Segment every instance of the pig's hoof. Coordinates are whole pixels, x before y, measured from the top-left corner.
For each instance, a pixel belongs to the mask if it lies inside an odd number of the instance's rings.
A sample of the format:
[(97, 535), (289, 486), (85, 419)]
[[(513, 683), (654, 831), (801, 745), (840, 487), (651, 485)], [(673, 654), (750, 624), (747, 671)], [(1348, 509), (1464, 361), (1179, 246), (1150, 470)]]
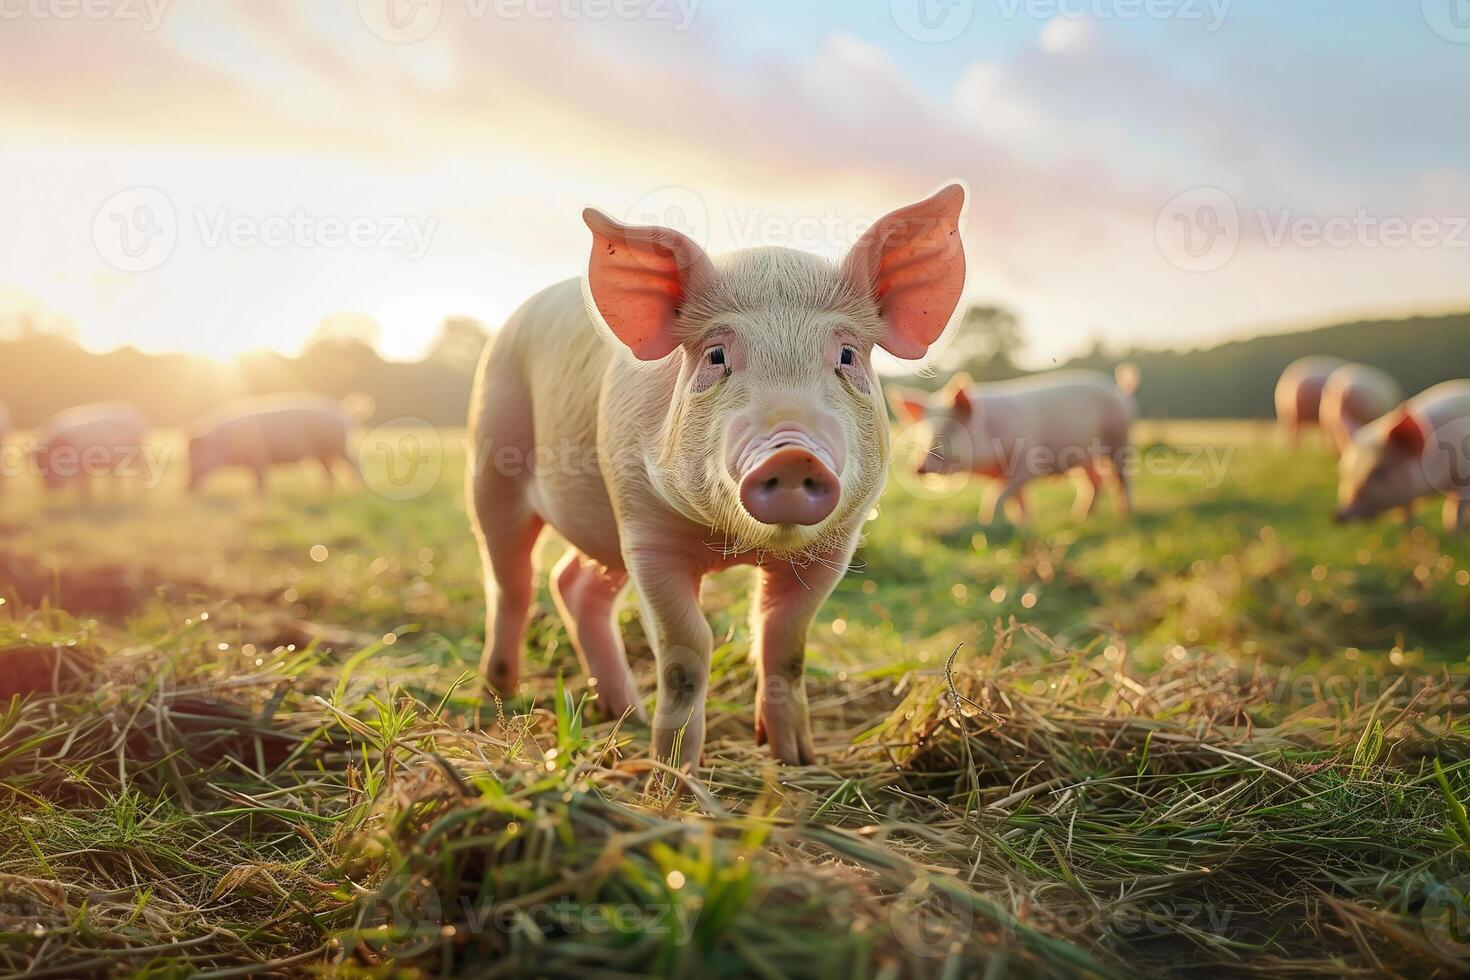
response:
[(649, 717), (641, 702), (630, 705), (605, 704), (599, 700), (592, 702), (592, 711), (599, 720), (615, 722), (621, 721), (623, 725), (634, 725), (646, 728), (649, 724)]
[(804, 720), (793, 723), (794, 719), (786, 718), (776, 725), (767, 725), (766, 712), (758, 711), (755, 721), (755, 741), (758, 746), (768, 744), (774, 757), (781, 762), (790, 765), (812, 765), (817, 762), (809, 726)]
[(487, 691), (505, 698), (514, 697), (518, 685), (518, 667), (504, 660), (485, 657), (482, 663), (482, 677)]

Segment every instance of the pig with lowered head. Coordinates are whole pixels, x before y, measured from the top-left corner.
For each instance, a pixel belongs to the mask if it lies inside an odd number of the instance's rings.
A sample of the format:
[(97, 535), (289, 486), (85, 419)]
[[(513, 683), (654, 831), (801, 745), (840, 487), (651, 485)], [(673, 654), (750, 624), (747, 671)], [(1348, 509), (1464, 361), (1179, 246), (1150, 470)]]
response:
[[(5, 449), (5, 442), (10, 433), (11, 421), (10, 416), (3, 402), (0, 402), (0, 464), (6, 464)], [(3, 489), (4, 480), (6, 476), (6, 465), (0, 465), (0, 489)]]
[(333, 466), (340, 461), (353, 475), (360, 475), (348, 441), (355, 421), (345, 404), (321, 395), (280, 395), (238, 400), (195, 426), (188, 441), (189, 468), (188, 487), (191, 492), (199, 489), (207, 475), (219, 468), (234, 467), (246, 468), (254, 474), (259, 492), (267, 491), (269, 468), (313, 459), (320, 464), (329, 486), (334, 482)]
[(885, 479), (890, 447), (887, 422), (871, 358), (876, 347), (902, 358), (922, 358), (947, 326), (964, 286), (965, 268), (959, 230), (965, 190), (953, 183), (922, 202), (889, 213), (864, 234), (840, 264), (786, 248), (751, 248), (712, 258), (690, 239), (671, 228), (626, 226), (591, 208), (582, 215), (593, 236), (585, 280), (562, 282), (529, 299), (494, 337), (482, 360), (470, 411), (470, 499), (486, 577), (487, 623), (482, 672), (494, 690), (515, 691), (532, 587), (532, 554), (537, 539), (548, 524), (570, 547), (551, 575), (552, 595), (605, 715), (643, 714), (638, 691), (613, 620), (615, 602), (631, 582), (657, 664), (657, 697), (652, 723), (654, 757), (682, 766), (698, 762), (704, 739), (704, 708), (713, 638), (698, 599), (703, 576), (735, 564), (756, 565), (751, 631), (757, 680), (756, 737), (787, 763), (815, 760), (802, 675), (808, 625), (844, 572)]
[(1444, 523), (1447, 533), (1462, 529), (1470, 518), (1470, 379), (1442, 383), (1412, 398), (1397, 409), (1358, 429), (1340, 460), (1338, 523), (1366, 520), (1394, 508), (1411, 506), (1421, 496), (1444, 495)]
[(1383, 416), (1398, 406), (1403, 400), (1402, 390), (1394, 378), (1382, 370), (1363, 364), (1350, 363), (1336, 369), (1326, 379), (1321, 394), (1319, 414), (1321, 427), (1326, 431), (1339, 455), (1344, 451), (1356, 432), (1364, 425)]
[(47, 490), (55, 491), (72, 482), (84, 496), (90, 491), (90, 477), (103, 475), (117, 476), (130, 472), (142, 473), (144, 468), (143, 450), (146, 426), (143, 417), (133, 406), (118, 401), (79, 406), (59, 412), (42, 425), (36, 434), (31, 456)]

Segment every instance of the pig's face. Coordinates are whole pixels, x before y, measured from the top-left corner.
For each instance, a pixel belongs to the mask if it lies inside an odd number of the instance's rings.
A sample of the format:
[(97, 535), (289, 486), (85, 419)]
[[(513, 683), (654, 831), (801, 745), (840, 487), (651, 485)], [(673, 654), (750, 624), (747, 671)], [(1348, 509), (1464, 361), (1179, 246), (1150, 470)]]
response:
[(903, 359), (922, 357), (945, 329), (964, 287), (964, 262), (958, 227), (965, 195), (961, 185), (950, 185), (927, 200), (887, 215), (866, 232), (840, 266), (790, 249), (750, 249), (712, 262), (697, 245), (678, 232), (658, 227), (627, 227), (591, 209), (583, 214), (594, 238), (584, 292), (601, 329), (639, 360), (662, 362), (647, 383), (678, 365), (655, 464), (647, 469), (658, 491), (680, 511), (717, 531), (728, 551), (815, 552), (847, 541), (881, 489), (889, 452), (887, 422), (869, 359), (876, 345)]
[(974, 439), (976, 406), (968, 391), (969, 378), (958, 374), (939, 395), (931, 398), (921, 393), (895, 387), (891, 390), (890, 397), (899, 419), (911, 425), (913, 444), (924, 448), (924, 452), (913, 463), (917, 475), (952, 475), (972, 473), (984, 468), (985, 461), (979, 457)]
[(1370, 519), (1388, 510), (1408, 504), (1433, 491), (1423, 463), (1423, 431), (1412, 415), (1400, 411), (1359, 429), (1347, 446), (1339, 462), (1339, 504), (1336, 516), (1339, 523)]
[(840, 270), (819, 258), (788, 250), (760, 249), (728, 257), (680, 312), (688, 334), (676, 355), (680, 364), (654, 475), (666, 497), (721, 534), (731, 552), (753, 549), (784, 553), (823, 549), (849, 534), (857, 514), (868, 512), (881, 490), (889, 455), (889, 435), (870, 356), (882, 328), (869, 302), (845, 284)]

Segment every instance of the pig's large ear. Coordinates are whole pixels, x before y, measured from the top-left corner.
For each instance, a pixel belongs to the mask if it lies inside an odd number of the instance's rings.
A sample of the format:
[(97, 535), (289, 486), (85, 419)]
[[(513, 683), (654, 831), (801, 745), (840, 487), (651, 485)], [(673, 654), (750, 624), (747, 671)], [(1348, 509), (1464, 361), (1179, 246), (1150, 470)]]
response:
[(1422, 455), (1427, 441), (1427, 432), (1422, 422), (1407, 408), (1401, 408), (1388, 436), (1388, 440), (1390, 444), (1415, 456)]
[(896, 417), (905, 422), (914, 423), (922, 420), (928, 411), (923, 393), (897, 385), (890, 385), (887, 389), (888, 399)]
[(627, 226), (592, 208), (583, 211), (583, 218), (593, 235), (587, 282), (591, 300), (613, 335), (641, 360), (658, 360), (673, 351), (681, 343), (677, 323), (681, 307), (692, 289), (711, 274), (711, 264), (703, 249), (679, 232), (659, 226)]
[(973, 404), (969, 394), (969, 388), (972, 383), (972, 377), (966, 372), (957, 372), (947, 383), (944, 389), (944, 398), (949, 402), (956, 417), (965, 420), (969, 419), (973, 413)]
[(870, 228), (852, 248), (844, 263), (846, 272), (862, 288), (870, 291), (881, 312), (885, 328), (878, 345), (899, 358), (920, 359), (943, 333), (959, 301), (965, 282), (965, 261), (959, 226), (967, 192), (961, 183), (951, 183), (926, 200), (889, 213)]

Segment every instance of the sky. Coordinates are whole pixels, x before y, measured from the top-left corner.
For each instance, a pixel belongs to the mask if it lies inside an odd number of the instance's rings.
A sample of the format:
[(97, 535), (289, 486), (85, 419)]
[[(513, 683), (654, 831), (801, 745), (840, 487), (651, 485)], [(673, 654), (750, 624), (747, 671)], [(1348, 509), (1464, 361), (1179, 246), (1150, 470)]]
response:
[(0, 0), (0, 323), (18, 314), (68, 326), (87, 347), (196, 352), (225, 357), (264, 347), (292, 354), (333, 313), (371, 317), (386, 357), (421, 356), (447, 315), (471, 315), (493, 328), (535, 290), (582, 271), (590, 239), (579, 213), (590, 204), (625, 220), (678, 226), (713, 250), (780, 244), (839, 256), (873, 220), (957, 177), (967, 182), (968, 301), (1009, 306), (1024, 320), (1027, 366), (1044, 367), (1094, 344), (1188, 347), (1350, 317), (1470, 308), (1470, 0), (328, 0)]

